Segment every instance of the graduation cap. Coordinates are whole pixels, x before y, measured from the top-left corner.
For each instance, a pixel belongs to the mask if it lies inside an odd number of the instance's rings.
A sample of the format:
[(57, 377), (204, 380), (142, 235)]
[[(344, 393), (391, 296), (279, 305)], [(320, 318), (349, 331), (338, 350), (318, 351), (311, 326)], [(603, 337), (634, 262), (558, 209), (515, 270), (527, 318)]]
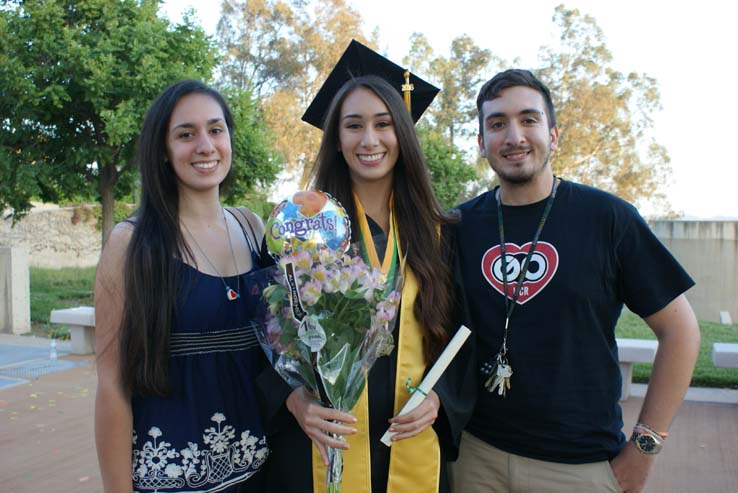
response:
[(302, 120), (316, 127), (322, 129), (326, 114), (335, 95), (344, 84), (353, 78), (368, 75), (376, 75), (386, 80), (404, 97), (406, 105), (412, 116), (413, 122), (417, 122), (434, 98), (440, 89), (434, 86), (384, 57), (353, 39), (303, 115)]

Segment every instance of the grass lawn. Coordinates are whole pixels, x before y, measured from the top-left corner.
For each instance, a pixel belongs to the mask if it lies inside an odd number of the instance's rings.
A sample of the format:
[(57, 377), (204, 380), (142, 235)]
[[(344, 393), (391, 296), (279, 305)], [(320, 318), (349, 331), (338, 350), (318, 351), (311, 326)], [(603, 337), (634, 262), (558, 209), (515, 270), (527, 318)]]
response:
[(68, 268), (58, 269), (30, 268), (30, 303), (32, 328), (31, 333), (37, 336), (47, 337), (68, 338), (69, 334), (68, 329), (56, 324), (49, 324), (50, 310), (84, 305), (93, 306), (92, 294), (94, 281), (95, 267), (88, 268)]
[[(68, 330), (57, 325), (49, 324), (50, 311), (54, 309), (84, 305), (93, 305), (92, 295), (95, 267), (88, 268), (66, 268), (57, 270), (53, 269), (30, 268), (31, 309), (32, 333), (38, 336), (68, 337)], [(738, 325), (728, 326), (710, 322), (700, 322), (702, 339), (700, 353), (692, 381), (693, 386), (738, 388), (738, 369), (714, 368), (711, 357), (712, 346), (714, 342), (738, 342)], [(645, 323), (636, 315), (624, 309), (615, 331), (618, 338), (656, 339), (654, 335)], [(635, 364), (633, 373), (634, 381), (642, 383), (648, 382), (652, 364)]]
[[(738, 325), (727, 326), (717, 323), (700, 321), (701, 347), (691, 384), (695, 386), (708, 387), (719, 387), (738, 388), (738, 370), (727, 368), (714, 368), (712, 361), (712, 347), (714, 342), (738, 343)], [(616, 330), (616, 336), (620, 338), (657, 339), (654, 334), (641, 318), (625, 309), (619, 320)], [(643, 383), (649, 382), (652, 364), (634, 364), (633, 381)]]

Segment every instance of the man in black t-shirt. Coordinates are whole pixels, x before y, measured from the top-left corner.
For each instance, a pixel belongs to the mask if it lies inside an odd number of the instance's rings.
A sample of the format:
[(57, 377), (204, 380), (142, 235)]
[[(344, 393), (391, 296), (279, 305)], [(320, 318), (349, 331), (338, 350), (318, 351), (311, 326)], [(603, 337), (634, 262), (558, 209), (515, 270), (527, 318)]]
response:
[[(461, 221), (454, 226), (457, 281), (464, 298), (466, 322), (476, 332), (480, 375), (479, 395), (475, 412), (462, 439), (459, 459), (453, 467), (453, 488), (458, 493), (517, 491), (546, 492), (641, 491), (688, 386), (699, 349), (699, 327), (684, 293), (694, 282), (652, 233), (633, 206), (605, 192), (554, 177), (548, 159), (557, 146), (559, 138), (551, 96), (547, 88), (527, 70), (507, 70), (484, 84), (477, 99), (480, 127), (478, 139), (480, 150), (498, 176), (500, 186), (460, 206)], [(625, 442), (619, 399), (621, 384), (614, 328), (624, 304), (644, 319), (660, 343), (648, 390), (632, 439)]]

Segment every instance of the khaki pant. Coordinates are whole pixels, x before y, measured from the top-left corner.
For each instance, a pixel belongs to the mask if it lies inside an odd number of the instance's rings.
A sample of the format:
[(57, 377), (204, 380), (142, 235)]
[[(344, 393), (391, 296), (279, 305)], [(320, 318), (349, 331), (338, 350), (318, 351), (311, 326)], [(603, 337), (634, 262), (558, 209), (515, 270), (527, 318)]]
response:
[(585, 464), (563, 464), (532, 459), (508, 453), (494, 447), (466, 432), (463, 432), (458, 460), (449, 464), (451, 487), (453, 493), (573, 493), (622, 492), (608, 461)]

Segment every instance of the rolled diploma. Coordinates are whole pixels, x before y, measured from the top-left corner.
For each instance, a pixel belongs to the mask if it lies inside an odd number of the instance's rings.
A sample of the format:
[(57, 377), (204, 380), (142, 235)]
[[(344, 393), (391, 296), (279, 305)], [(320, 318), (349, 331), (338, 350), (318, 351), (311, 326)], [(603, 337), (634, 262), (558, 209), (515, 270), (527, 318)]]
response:
[[(471, 332), (466, 326), (462, 325), (446, 347), (430, 370), (415, 391), (411, 395), (409, 399), (400, 411), (399, 415), (407, 414), (413, 410), (424, 400), (426, 396), (432, 389), (467, 339)], [(395, 434), (388, 429), (382, 437), (381, 442), (389, 447), (392, 445), (391, 437)]]

